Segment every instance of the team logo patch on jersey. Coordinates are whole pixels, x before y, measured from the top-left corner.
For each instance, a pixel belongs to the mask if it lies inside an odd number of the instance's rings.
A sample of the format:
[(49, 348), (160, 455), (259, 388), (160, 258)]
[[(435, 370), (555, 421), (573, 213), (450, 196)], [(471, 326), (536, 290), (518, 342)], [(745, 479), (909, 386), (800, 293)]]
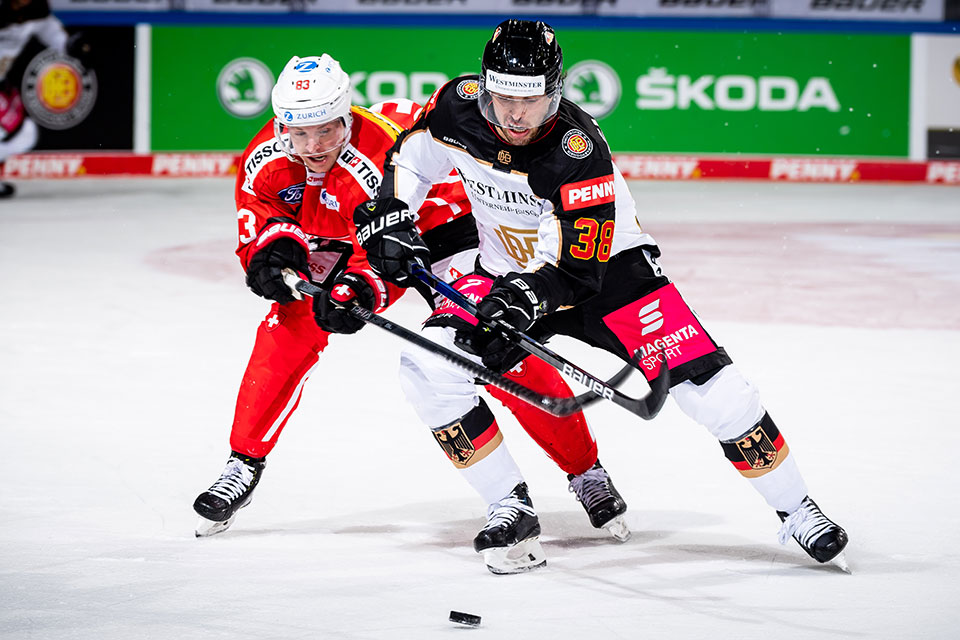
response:
[(468, 79), (460, 82), (457, 87), (457, 92), (460, 97), (464, 99), (476, 99), (479, 91), (479, 82), (476, 80)]
[(561, 188), (561, 198), (564, 209), (569, 211), (615, 201), (614, 175), (610, 174), (606, 176), (564, 185)]
[(583, 132), (576, 129), (572, 129), (565, 134), (562, 140), (562, 147), (564, 152), (569, 156), (575, 159), (581, 159), (589, 156), (593, 149), (593, 141)]
[(471, 440), (467, 435), (460, 423), (458, 423), (447, 428), (433, 432), (434, 436), (450, 460), (455, 464), (461, 466), (467, 466), (468, 461), (473, 457), (476, 452), (476, 448)]
[(507, 150), (502, 150), (498, 152), (497, 159), (499, 163), (504, 164), (508, 164), (511, 162), (512, 158), (511, 154)]

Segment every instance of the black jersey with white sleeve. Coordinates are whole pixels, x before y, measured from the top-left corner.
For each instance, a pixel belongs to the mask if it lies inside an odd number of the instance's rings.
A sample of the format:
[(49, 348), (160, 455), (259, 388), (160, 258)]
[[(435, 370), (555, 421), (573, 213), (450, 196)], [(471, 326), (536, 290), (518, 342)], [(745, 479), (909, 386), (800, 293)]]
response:
[(431, 98), (415, 125), (401, 135), (387, 159), (381, 196), (395, 196), (416, 210), (430, 185), (455, 168), (463, 181), (480, 234), (480, 265), (495, 276), (513, 272), (535, 273), (539, 299), (547, 301), (547, 312), (580, 303), (598, 292), (609, 260), (626, 249), (655, 243), (638, 223), (634, 201), (622, 176), (613, 163), (610, 150), (596, 122), (572, 102), (562, 99), (556, 117), (545, 125), (534, 141), (522, 146), (507, 144), (477, 108), (478, 76), (464, 76), (447, 83)]

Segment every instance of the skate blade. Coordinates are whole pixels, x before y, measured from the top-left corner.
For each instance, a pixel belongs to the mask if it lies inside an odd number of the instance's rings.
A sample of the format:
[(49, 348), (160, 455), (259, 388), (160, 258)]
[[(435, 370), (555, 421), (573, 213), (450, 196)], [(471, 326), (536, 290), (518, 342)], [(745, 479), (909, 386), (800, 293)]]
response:
[(844, 551), (842, 551), (827, 563), (833, 565), (843, 572), (852, 576), (852, 572), (847, 562)]
[(603, 526), (612, 536), (612, 537), (621, 542), (625, 542), (630, 539), (631, 533), (625, 521), (624, 517), (621, 515), (614, 518), (604, 525)]
[(236, 517), (236, 513), (225, 521), (214, 521), (199, 517), (195, 530), (195, 537), (209, 537), (226, 531), (232, 524)]
[(483, 551), (484, 560), (490, 572), (499, 575), (506, 575), (526, 572), (546, 565), (546, 558), (542, 547), (537, 537), (532, 537), (510, 547), (500, 547), (487, 549)]

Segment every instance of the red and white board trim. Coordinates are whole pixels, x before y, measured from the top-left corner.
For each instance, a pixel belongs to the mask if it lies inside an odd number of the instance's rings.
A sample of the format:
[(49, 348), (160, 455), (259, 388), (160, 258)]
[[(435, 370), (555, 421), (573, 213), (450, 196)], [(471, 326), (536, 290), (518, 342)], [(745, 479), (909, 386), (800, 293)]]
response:
[[(960, 185), (960, 160), (917, 162), (891, 159), (869, 160), (848, 158), (758, 157), (708, 157), (619, 153), (613, 158), (626, 179), (681, 180), (754, 180), (831, 183), (895, 182)], [(0, 167), (0, 179), (43, 179), (99, 176), (132, 177), (235, 177), (240, 156), (233, 153), (157, 153), (153, 154), (77, 152), (38, 152), (11, 157)]]

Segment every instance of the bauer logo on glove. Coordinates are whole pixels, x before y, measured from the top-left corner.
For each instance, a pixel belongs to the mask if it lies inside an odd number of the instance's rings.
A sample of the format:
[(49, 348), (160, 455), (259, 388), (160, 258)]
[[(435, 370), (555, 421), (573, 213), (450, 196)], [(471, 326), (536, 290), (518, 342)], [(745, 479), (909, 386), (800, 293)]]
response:
[(416, 228), (416, 216), (403, 201), (390, 197), (365, 202), (355, 208), (354, 219), (357, 229), (357, 241), (366, 252), (369, 264), (383, 279), (401, 287), (415, 286), (418, 282), (409, 273), (410, 265), (417, 264), (428, 270), (430, 265), (430, 252)]

